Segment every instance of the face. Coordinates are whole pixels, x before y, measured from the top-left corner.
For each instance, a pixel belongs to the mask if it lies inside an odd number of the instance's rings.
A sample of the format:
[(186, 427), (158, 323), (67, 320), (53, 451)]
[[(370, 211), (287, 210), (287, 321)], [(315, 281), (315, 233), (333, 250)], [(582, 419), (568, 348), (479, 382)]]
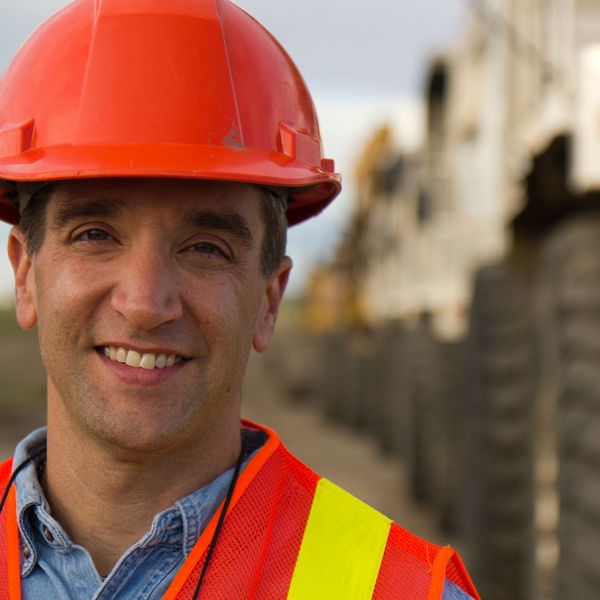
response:
[(47, 207), (46, 235), (40, 251), (29, 257), (21, 230), (14, 227), (9, 242), (9, 254), (16, 276), (17, 317), (22, 327), (38, 325), (41, 353), (48, 372), (48, 422), (67, 434), (90, 436), (101, 442), (123, 448), (158, 451), (184, 445), (227, 426), (238, 427), (242, 380), (251, 347), (261, 352), (267, 349), (291, 265), (287, 257), (273, 274), (267, 277), (260, 273), (260, 249), (264, 233), (259, 192), (254, 186), (233, 183), (154, 180), (96, 180), (60, 183), (55, 189)]

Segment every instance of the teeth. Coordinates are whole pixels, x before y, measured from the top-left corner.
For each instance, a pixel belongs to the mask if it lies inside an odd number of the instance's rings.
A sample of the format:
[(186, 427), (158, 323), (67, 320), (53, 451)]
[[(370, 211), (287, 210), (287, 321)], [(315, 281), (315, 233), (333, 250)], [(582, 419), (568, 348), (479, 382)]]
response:
[(156, 359), (156, 355), (151, 353), (144, 353), (141, 358), (139, 366), (145, 369), (151, 370), (155, 368)]
[(140, 365), (141, 358), (141, 354), (135, 351), (131, 350), (130, 349), (127, 353), (127, 357), (125, 363), (126, 365), (134, 367), (139, 367)]
[(170, 367), (181, 361), (181, 357), (174, 354), (168, 354), (141, 353), (134, 350), (128, 350), (122, 347), (108, 346), (104, 346), (103, 351), (104, 355), (112, 360), (122, 363), (135, 368), (141, 368), (149, 370), (156, 368), (163, 368)]

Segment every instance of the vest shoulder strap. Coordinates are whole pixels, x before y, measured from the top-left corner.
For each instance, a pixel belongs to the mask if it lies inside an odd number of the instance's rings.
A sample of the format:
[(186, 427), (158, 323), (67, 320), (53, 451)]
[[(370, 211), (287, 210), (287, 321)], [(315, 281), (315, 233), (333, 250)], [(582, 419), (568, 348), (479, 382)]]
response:
[[(239, 479), (203, 584), (203, 592), (208, 597), (236, 600), (250, 597), (265, 599), (284, 598), (291, 580), (319, 477), (289, 453), (275, 433), (265, 428), (270, 438), (246, 466)], [(192, 598), (220, 512), (219, 508), (174, 579), (162, 600), (186, 600)]]
[[(10, 488), (0, 519), (0, 600), (20, 600), (21, 596), (20, 583), (20, 555), (19, 535), (16, 514), (16, 495), (14, 487)], [(12, 472), (12, 458), (0, 464), (0, 499), (4, 494)]]
[(10, 478), (11, 472), (12, 474), (12, 469), (13, 459), (11, 458), (1, 463), (0, 464), (0, 497), (4, 492), (4, 490)]

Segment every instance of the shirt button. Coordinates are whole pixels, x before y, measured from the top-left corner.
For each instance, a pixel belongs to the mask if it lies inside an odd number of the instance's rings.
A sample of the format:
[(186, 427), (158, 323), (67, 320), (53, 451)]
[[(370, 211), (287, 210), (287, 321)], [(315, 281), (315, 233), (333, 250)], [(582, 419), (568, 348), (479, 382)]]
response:
[(24, 546), (23, 551), (23, 555), (26, 560), (28, 560), (30, 559), (32, 554), (30, 549), (28, 546)]
[(54, 537), (48, 527), (44, 525), (42, 528), (42, 533), (45, 538), (49, 543), (53, 543), (54, 541)]

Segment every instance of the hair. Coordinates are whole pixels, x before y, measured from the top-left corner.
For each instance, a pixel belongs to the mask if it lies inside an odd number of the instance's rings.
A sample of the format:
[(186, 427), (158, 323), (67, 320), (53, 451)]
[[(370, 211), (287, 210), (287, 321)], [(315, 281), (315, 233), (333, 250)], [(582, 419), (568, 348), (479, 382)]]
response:
[(34, 192), (25, 208), (22, 212), (19, 225), (23, 232), (26, 240), (28, 254), (33, 257), (40, 249), (44, 241), (46, 228), (47, 214), (46, 208), (54, 186), (50, 185), (42, 188)]
[(265, 231), (261, 249), (260, 268), (263, 275), (267, 277), (277, 269), (285, 255), (287, 243), (287, 231), (288, 225), (286, 213), (288, 198), (288, 193), (286, 189), (282, 190), (260, 187), (262, 208)]
[[(260, 271), (266, 278), (277, 269), (285, 255), (287, 243), (287, 229), (288, 225), (286, 216), (287, 202), (287, 191), (283, 188), (269, 188), (262, 186), (257, 186), (260, 193), (260, 199), (265, 231), (260, 254)], [(29, 255), (34, 256), (40, 249), (44, 241), (46, 228), (47, 205), (53, 189), (53, 185), (47, 185), (35, 192), (21, 215), (20, 226), (25, 236)]]

